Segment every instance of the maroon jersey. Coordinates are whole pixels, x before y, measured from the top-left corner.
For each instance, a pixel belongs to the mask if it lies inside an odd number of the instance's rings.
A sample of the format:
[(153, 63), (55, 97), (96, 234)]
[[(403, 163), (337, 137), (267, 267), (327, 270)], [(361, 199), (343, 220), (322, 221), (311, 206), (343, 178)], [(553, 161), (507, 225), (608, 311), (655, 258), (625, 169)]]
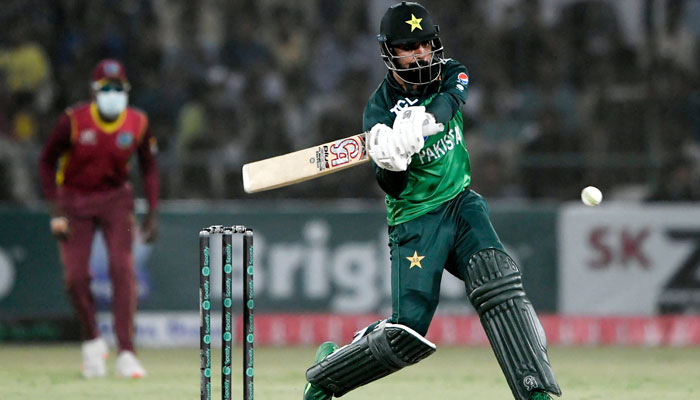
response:
[(86, 194), (116, 189), (128, 182), (130, 160), (134, 152), (137, 154), (144, 185), (144, 191), (151, 210), (155, 210), (157, 205), (159, 181), (157, 165), (154, 154), (157, 148), (155, 138), (151, 135), (147, 117), (144, 113), (129, 107), (114, 122), (107, 122), (101, 119), (95, 103), (88, 103), (69, 108), (59, 118), (43, 150), (40, 160), (40, 175), (43, 192), (48, 200), (56, 200), (57, 187), (64, 187), (72, 191)]

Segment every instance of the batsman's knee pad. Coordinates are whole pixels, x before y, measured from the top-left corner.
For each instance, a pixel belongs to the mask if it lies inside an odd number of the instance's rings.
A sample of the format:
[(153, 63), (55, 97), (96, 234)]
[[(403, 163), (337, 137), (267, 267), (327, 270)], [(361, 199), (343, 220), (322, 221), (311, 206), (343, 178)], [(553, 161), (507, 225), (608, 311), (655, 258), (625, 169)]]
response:
[(470, 300), (481, 318), (482, 324), (510, 387), (517, 400), (527, 400), (531, 391), (536, 389), (543, 390), (561, 396), (561, 391), (556, 381), (548, 359), (545, 333), (534, 310), (523, 289), (520, 271), (513, 260), (507, 254), (495, 249), (477, 251), (470, 259), (465, 274), (465, 282)]
[(437, 346), (409, 328), (399, 324), (392, 324), (384, 321), (377, 325), (372, 331), (334, 352), (325, 359), (309, 368), (306, 373), (307, 381), (315, 384), (332, 393), (335, 397), (339, 397), (356, 388), (383, 377), (401, 369), (406, 366), (414, 364), (435, 352)]

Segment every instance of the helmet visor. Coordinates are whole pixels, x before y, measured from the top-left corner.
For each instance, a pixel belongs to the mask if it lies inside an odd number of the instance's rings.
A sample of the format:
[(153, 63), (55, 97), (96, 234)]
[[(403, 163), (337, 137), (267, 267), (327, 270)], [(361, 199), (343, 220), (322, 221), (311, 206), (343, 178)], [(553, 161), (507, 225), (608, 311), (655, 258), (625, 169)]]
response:
[[(444, 59), (443, 56), (443, 47), (439, 37), (425, 41), (399, 44), (392, 46), (385, 41), (380, 43), (380, 47), (383, 61), (388, 69), (396, 72), (399, 77), (406, 83), (414, 85), (421, 85), (430, 83), (434, 81), (439, 77)], [(429, 43), (431, 45), (430, 50), (422, 53), (417, 53), (413, 51)], [(405, 50), (409, 54), (398, 55), (396, 49)]]

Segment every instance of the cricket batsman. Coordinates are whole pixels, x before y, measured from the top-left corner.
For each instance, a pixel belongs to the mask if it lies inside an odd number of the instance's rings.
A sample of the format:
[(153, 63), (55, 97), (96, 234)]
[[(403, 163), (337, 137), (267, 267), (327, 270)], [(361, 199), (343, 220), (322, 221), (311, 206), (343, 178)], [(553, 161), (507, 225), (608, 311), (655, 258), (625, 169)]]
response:
[(388, 319), (376, 322), (357, 333), (350, 344), (340, 348), (330, 341), (319, 346), (314, 364), (306, 372), (307, 384), (302, 398), (320, 400), (341, 396), (354, 389), (416, 363), (435, 352), (436, 346), (425, 338), (438, 303), (441, 279), (444, 269), (464, 281), (468, 296), (481, 322), (515, 400), (551, 400), (550, 394), (562, 395), (548, 359), (545, 333), (523, 287), (519, 268), (506, 252), (489, 219), (487, 203), (481, 195), (469, 189), (471, 173), (469, 156), (464, 142), (461, 106), (465, 103), (469, 81), (467, 69), (457, 61), (444, 57), (438, 28), (425, 8), (416, 2), (402, 2), (389, 8), (381, 20), (378, 38), (382, 59), (389, 71), (386, 77), (369, 99), (364, 112), (363, 129), (368, 131), (367, 148), (375, 169), (377, 182), (386, 194), (387, 217), (391, 262), (392, 315)]
[(157, 146), (144, 113), (128, 106), (128, 94), (130, 87), (123, 65), (116, 60), (106, 59), (99, 62), (93, 71), (91, 82), (91, 101), (68, 108), (58, 119), (40, 157), (40, 177), (44, 196), (51, 204), (50, 232), (58, 239), (67, 294), (81, 323), (84, 339), (82, 346), (82, 375), (87, 378), (103, 377), (107, 374), (106, 360), (109, 348), (100, 335), (95, 318), (95, 303), (90, 287), (92, 277), (89, 266), (90, 251), (95, 230), (102, 229), (109, 257), (109, 274), (112, 286), (112, 307), (118, 350), (116, 361), (117, 376), (135, 378), (146, 377), (146, 371), (135, 356), (133, 339), (136, 292), (132, 248), (134, 232), (133, 190), (128, 181), (130, 160), (133, 154), (137, 155), (149, 209), (142, 226), (143, 237), (148, 242), (154, 241), (157, 231), (157, 209), (159, 178), (155, 155)]

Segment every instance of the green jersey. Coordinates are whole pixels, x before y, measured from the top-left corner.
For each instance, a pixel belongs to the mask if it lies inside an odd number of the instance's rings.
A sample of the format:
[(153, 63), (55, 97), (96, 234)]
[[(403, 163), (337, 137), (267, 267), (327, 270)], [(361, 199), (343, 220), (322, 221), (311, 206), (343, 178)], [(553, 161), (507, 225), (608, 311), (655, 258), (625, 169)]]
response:
[(406, 172), (394, 172), (382, 169), (373, 163), (379, 184), (386, 191), (387, 221), (390, 226), (405, 222), (427, 213), (436, 208), (441, 204), (454, 198), (470, 185), (470, 162), (463, 135), (463, 119), (460, 109), (466, 100), (468, 80), (467, 69), (456, 60), (446, 59), (443, 64), (440, 79), (430, 84), (420, 87), (420, 92), (407, 92), (397, 83), (392, 74), (388, 73), (386, 77), (370, 98), (365, 108), (363, 119), (363, 130), (367, 131), (379, 122), (391, 127), (396, 116), (405, 107), (422, 105), (436, 117), (436, 121), (444, 124), (445, 128), (442, 132), (426, 138), (424, 147), (420, 152), (414, 155)]

